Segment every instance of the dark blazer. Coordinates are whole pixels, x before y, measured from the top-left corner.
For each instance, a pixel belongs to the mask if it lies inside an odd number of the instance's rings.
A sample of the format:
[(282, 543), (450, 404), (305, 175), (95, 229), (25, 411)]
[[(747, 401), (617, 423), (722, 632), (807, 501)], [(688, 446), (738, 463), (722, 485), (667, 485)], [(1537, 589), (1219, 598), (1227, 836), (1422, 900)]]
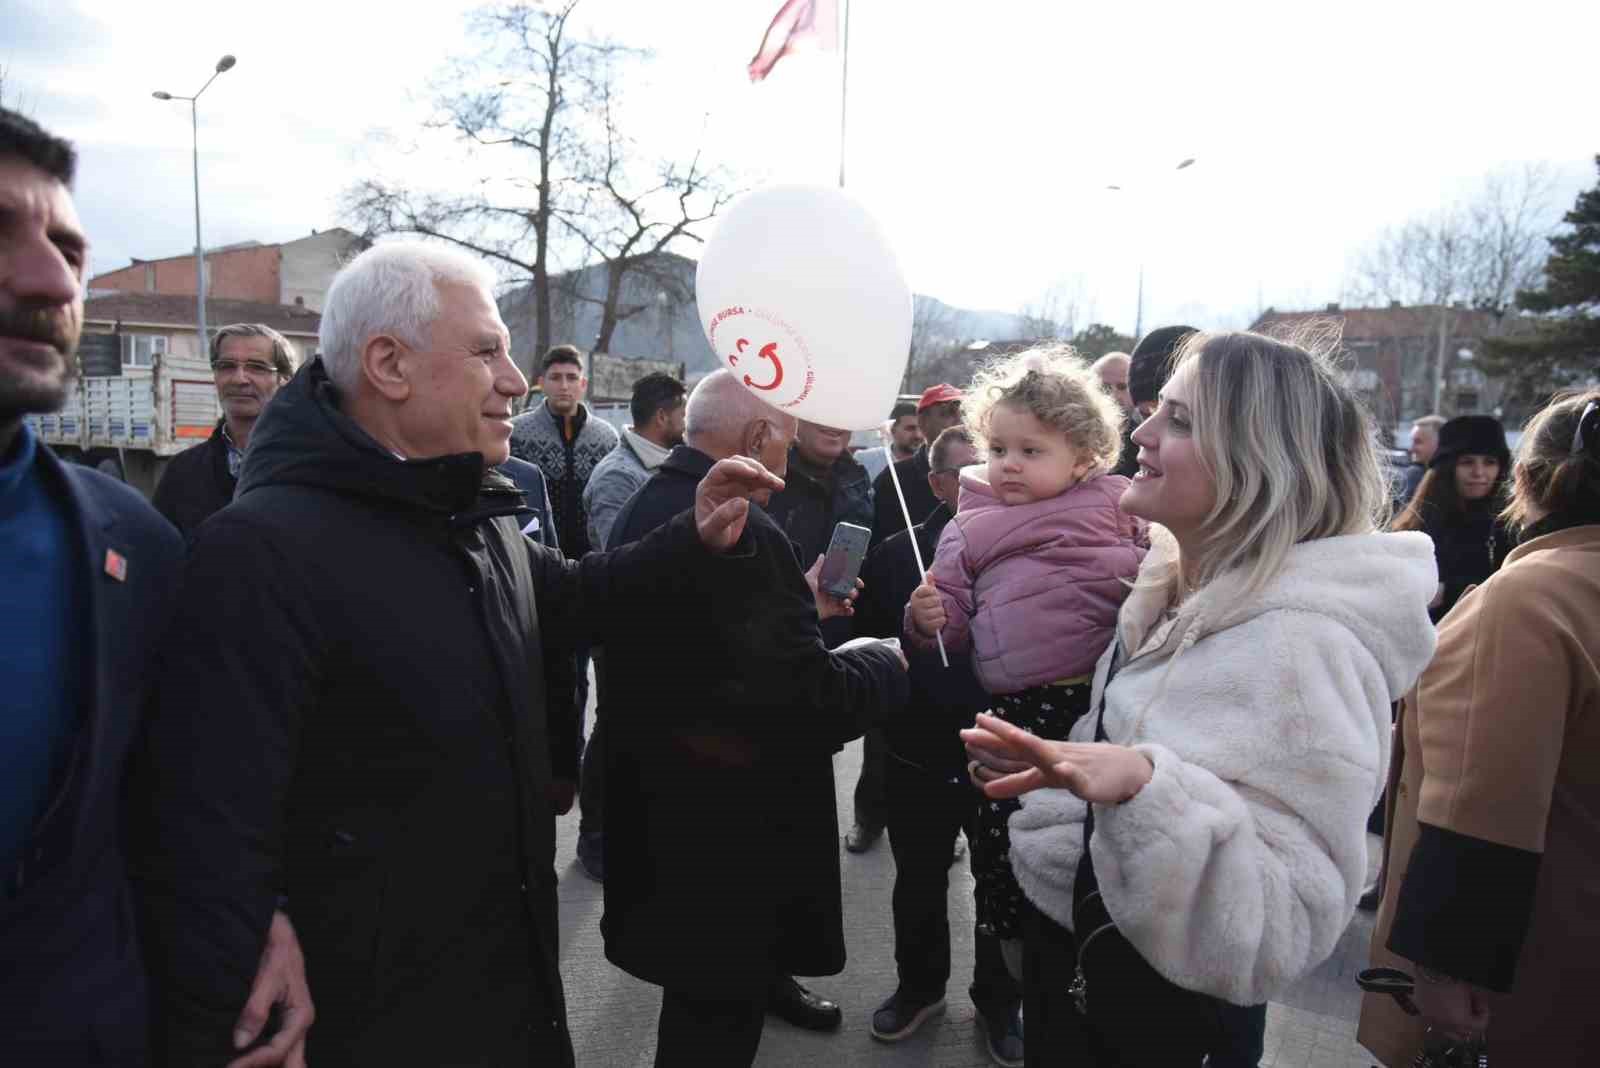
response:
[(560, 546), (545, 477), (541, 469), (535, 464), (512, 456), (495, 469), (508, 478), (522, 491), (531, 514), (521, 516), (519, 520), (524, 534), (550, 549), (559, 550)]
[[(642, 980), (703, 996), (745, 998), (766, 988), (774, 974), (836, 974), (844, 965), (838, 834), (832, 755), (839, 745), (878, 723), (905, 699), (905, 677), (895, 656), (881, 646), (831, 654), (822, 645), (812, 596), (790, 542), (763, 509), (752, 506), (745, 536), (753, 551), (724, 559), (718, 577), (694, 590), (692, 606), (666, 599), (607, 632), (605, 906), (602, 928), (608, 960)], [(709, 455), (679, 445), (625, 507), (611, 530), (612, 546), (642, 537), (692, 503), (695, 486), (712, 464)], [(704, 613), (705, 623), (690, 627), (683, 617), (689, 607)]]
[[(939, 502), (928, 483), (931, 468), (928, 447), (924, 444), (911, 457), (894, 463), (894, 474), (898, 476), (912, 523), (921, 523)], [(906, 529), (906, 523), (888, 468), (877, 476), (873, 484), (873, 532), (870, 544), (874, 548), (892, 534)]]
[[(966, 755), (958, 731), (973, 725), (976, 714), (989, 708), (992, 701), (974, 676), (970, 651), (948, 650), (949, 667), (944, 667), (936, 647), (902, 639), (902, 647), (909, 661), (909, 697), (904, 707), (888, 718), (884, 731), (891, 754), (946, 781), (965, 783)], [(864, 583), (851, 623), (857, 636), (903, 638), (904, 610), (921, 579), (907, 530), (890, 535), (869, 554), (860, 573)], [(924, 563), (931, 567), (939, 537), (952, 515), (949, 506), (939, 501), (923, 522), (913, 528)]]
[(20, 870), (5, 873), (0, 895), (0, 1065), (146, 1065), (147, 993), (128, 886), (122, 830), (124, 766), (152, 683), (156, 644), (166, 628), (182, 554), (182, 538), (132, 488), (85, 468), (64, 464), (42, 446), (34, 462), (55, 498), (67, 502), (87, 583), (79, 633), (84, 667), (84, 716), (60, 790), (30, 841)]
[(187, 538), (212, 514), (232, 502), (237, 481), (228, 471), (227, 442), (223, 432), (224, 421), (219, 421), (211, 436), (204, 442), (172, 457), (168, 462), (152, 499), (153, 506)]

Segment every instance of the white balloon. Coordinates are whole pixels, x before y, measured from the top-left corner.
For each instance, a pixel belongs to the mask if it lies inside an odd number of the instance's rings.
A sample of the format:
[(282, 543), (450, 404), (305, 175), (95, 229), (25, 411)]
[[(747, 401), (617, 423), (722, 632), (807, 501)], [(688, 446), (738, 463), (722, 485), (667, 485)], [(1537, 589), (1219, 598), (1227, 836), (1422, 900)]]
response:
[(883, 232), (862, 204), (842, 190), (825, 186), (777, 185), (746, 193), (721, 215), (697, 268), (697, 304), (702, 326), (714, 352), (752, 393), (783, 411), (824, 426), (852, 430), (876, 428), (892, 409), (908, 355), (912, 322), (912, 298), (896, 258)]

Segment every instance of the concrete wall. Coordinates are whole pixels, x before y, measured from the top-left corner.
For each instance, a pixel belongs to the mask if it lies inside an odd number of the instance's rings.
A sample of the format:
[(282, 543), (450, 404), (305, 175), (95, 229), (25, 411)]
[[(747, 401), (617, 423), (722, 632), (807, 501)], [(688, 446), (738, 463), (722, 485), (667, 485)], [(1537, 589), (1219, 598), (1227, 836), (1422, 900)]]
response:
[[(649, 359), (684, 365), (691, 377), (697, 372), (708, 372), (721, 365), (702, 332), (693, 298), (695, 263), (678, 256), (663, 257), (662, 269), (677, 275), (674, 288), (688, 299), (659, 299), (665, 287), (646, 273), (630, 273), (624, 280), (621, 307), (644, 305), (646, 309), (617, 324), (609, 354), (627, 359)], [(552, 344), (571, 343), (586, 353), (593, 349), (602, 316), (600, 304), (606, 289), (604, 266), (591, 266), (560, 279), (557, 285), (573, 286), (584, 300), (559, 292), (552, 293)], [(535, 322), (531, 283), (503, 293), (498, 304), (510, 332), (512, 357), (530, 378), (535, 377), (544, 352), (534, 352)]]
[(329, 286), (336, 272), (363, 247), (359, 239), (347, 231), (335, 229), (283, 244), (279, 290), (270, 301), (291, 306), (300, 300), (307, 307), (320, 312)]

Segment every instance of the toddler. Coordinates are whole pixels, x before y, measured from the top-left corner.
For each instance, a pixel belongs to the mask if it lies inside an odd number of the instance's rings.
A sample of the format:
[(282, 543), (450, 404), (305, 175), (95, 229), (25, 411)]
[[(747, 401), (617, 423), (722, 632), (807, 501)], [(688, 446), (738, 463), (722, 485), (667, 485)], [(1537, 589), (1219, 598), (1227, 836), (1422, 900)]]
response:
[[(1096, 376), (1069, 346), (1035, 348), (991, 365), (978, 375), (962, 406), (967, 426), (988, 451), (987, 464), (962, 471), (957, 513), (943, 530), (929, 575), (908, 603), (906, 635), (928, 645), (939, 635), (949, 648), (971, 648), (977, 678), (995, 699), (994, 714), (1041, 737), (1064, 741), (1075, 721), (1088, 710), (1094, 666), (1112, 638), (1118, 611), (1149, 544), (1144, 526), (1118, 509), (1129, 479), (1108, 473), (1119, 461), (1123, 416)], [(1010, 869), (1007, 821), (1019, 802), (981, 799), (978, 840), (971, 842), (979, 921), (1007, 945), (1008, 964), (1014, 961), (1022, 894)]]

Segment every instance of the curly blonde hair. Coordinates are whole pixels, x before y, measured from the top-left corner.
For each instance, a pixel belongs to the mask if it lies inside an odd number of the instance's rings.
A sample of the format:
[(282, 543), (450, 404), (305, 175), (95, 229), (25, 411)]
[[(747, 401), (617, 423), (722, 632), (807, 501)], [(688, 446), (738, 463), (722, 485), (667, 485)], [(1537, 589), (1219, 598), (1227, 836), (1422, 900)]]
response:
[(1062, 433), (1073, 448), (1091, 460), (1094, 475), (1108, 471), (1117, 465), (1122, 446), (1121, 428), (1124, 417), (1120, 407), (1104, 388), (1099, 377), (1069, 344), (1039, 346), (988, 363), (977, 373), (963, 401), (963, 418), (970, 431), (986, 448), (993, 409), (1001, 404), (1033, 415), (1041, 423)]

